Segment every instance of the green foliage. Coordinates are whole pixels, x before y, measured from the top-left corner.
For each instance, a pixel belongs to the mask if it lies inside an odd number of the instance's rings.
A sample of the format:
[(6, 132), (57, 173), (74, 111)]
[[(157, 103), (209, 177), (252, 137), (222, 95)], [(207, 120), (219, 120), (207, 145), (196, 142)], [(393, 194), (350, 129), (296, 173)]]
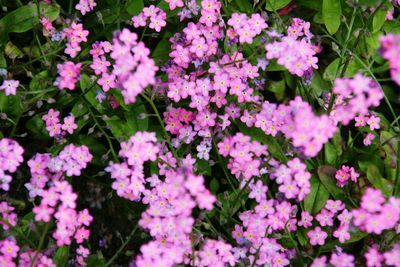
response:
[(266, 0), (266, 10), (271, 11), (276, 11), (288, 5), (292, 0)]
[(304, 207), (306, 211), (310, 212), (310, 214), (315, 214), (319, 212), (325, 205), (330, 196), (329, 192), (323, 184), (314, 176), (312, 176), (310, 180), (311, 186), (311, 191), (307, 196), (304, 201)]
[(341, 22), (340, 18), (342, 14), (341, 3), (341, 1), (337, 0), (323, 0), (322, 9), (322, 14), (324, 23), (328, 31), (331, 35), (335, 34), (338, 30), (340, 26)]
[(8, 39), (8, 34), (13, 32), (18, 33), (26, 32), (34, 27), (39, 24), (38, 15), (38, 10), (41, 15), (45, 16), (52, 21), (56, 19), (59, 15), (60, 11), (59, 7), (55, 5), (48, 5), (43, 3), (38, 6), (34, 4), (23, 6), (7, 14), (7, 15), (0, 19), (0, 44), (4, 44)]

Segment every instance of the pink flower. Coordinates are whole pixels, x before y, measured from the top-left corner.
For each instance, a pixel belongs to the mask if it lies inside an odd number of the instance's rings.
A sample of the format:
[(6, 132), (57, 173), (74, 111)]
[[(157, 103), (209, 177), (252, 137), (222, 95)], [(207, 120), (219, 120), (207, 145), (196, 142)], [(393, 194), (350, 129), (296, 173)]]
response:
[(92, 11), (97, 4), (96, 4), (95, 0), (80, 0), (78, 4), (75, 7), (75, 9), (80, 11), (82, 15), (84, 15), (88, 12)]
[(335, 252), (331, 254), (331, 257), (329, 263), (336, 267), (353, 267), (355, 266), (354, 261), (354, 256), (343, 252), (338, 252), (340, 253)]
[(89, 230), (82, 227), (80, 228), (76, 231), (76, 232), (74, 237), (77, 243), (80, 244), (82, 243), (89, 238), (90, 232)]
[(319, 222), (321, 226), (333, 226), (333, 221), (334, 213), (331, 212), (325, 209), (321, 209), (323, 210), (315, 217), (318, 222)]
[(78, 126), (75, 122), (75, 117), (72, 115), (69, 116), (64, 118), (64, 123), (61, 127), (63, 131), (64, 130), (68, 132), (69, 134), (73, 134), (74, 130), (75, 130), (79, 127)]
[(264, 185), (262, 181), (260, 180), (258, 180), (255, 184), (251, 184), (250, 187), (250, 193), (248, 197), (254, 199), (259, 203), (263, 200), (267, 199), (266, 198), (266, 193), (268, 189), (268, 187)]
[(16, 258), (18, 254), (19, 249), (20, 249), (15, 241), (11, 239), (7, 239), (0, 241), (0, 251), (3, 255), (4, 256), (10, 258)]
[(341, 226), (333, 232), (333, 236), (337, 238), (338, 238), (340, 243), (344, 243), (348, 240), (350, 239), (350, 233), (348, 231), (348, 227), (346, 226)]
[(75, 89), (75, 85), (79, 78), (79, 75), (80, 69), (82, 65), (81, 63), (74, 64), (73, 62), (68, 61), (63, 64), (58, 64), (57, 67), (59, 76), (57, 79), (58, 83), (58, 87), (61, 89), (66, 89), (73, 90)]
[(317, 245), (323, 245), (325, 244), (325, 240), (327, 237), (328, 236), (326, 232), (322, 231), (320, 227), (317, 227), (307, 233), (307, 235), (310, 239), (310, 244), (314, 246)]
[(375, 139), (375, 135), (372, 133), (368, 133), (363, 140), (363, 144), (366, 146), (371, 145), (372, 141)]
[(19, 81), (17, 80), (4, 80), (1, 86), (0, 85), (0, 90), (4, 90), (5, 94), (5, 95), (9, 96), (10, 95), (16, 95), (16, 90), (19, 85)]
[(35, 213), (35, 220), (38, 221), (49, 222), (54, 211), (54, 209), (46, 205), (41, 205), (33, 208), (33, 212)]
[(183, 1), (181, 0), (165, 0), (165, 3), (166, 1), (169, 5), (169, 9), (172, 10), (173, 10), (177, 7), (183, 7), (184, 5)]
[(302, 227), (307, 228), (311, 226), (312, 226), (312, 222), (313, 218), (309, 213), (310, 212), (304, 211), (301, 214), (301, 220), (297, 222), (299, 226), (304, 226)]
[(312, 267), (326, 267), (327, 265), (326, 260), (327, 262), (327, 260), (326, 256), (320, 256), (322, 257), (315, 258), (311, 265), (309, 266)]
[(379, 129), (380, 127), (379, 122), (380, 124), (380, 117), (371, 116), (367, 121), (367, 123), (369, 126), (371, 131), (376, 130), (374, 129)]
[(365, 191), (365, 192), (361, 200), (361, 207), (365, 209), (370, 212), (373, 212), (378, 211), (381, 209), (381, 205), (384, 203), (385, 199), (380, 191), (375, 189), (369, 188)]
[(374, 245), (374, 246), (368, 248), (368, 250), (364, 255), (366, 259), (367, 267), (381, 267), (384, 259), (383, 255), (379, 253), (378, 246)]

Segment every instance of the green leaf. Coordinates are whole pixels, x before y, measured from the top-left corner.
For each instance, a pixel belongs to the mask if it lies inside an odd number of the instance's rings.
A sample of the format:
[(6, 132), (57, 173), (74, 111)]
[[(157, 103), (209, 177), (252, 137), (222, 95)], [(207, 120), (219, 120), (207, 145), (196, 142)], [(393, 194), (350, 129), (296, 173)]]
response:
[(137, 131), (144, 131), (148, 130), (149, 122), (149, 118), (147, 115), (147, 111), (146, 111), (144, 103), (139, 99), (137, 99), (136, 102), (129, 112), (125, 112), (124, 115), (127, 123), (126, 125), (128, 130), (129, 130), (128, 134), (130, 136), (134, 135)]
[(8, 117), (16, 118), (20, 116), (23, 112), (23, 107), (21, 101), (21, 97), (18, 93), (18, 91), (17, 90), (17, 95), (11, 95), (7, 96), (3, 93), (5, 92), (0, 92), (0, 112), (2, 112), (7, 113)]
[(75, 118), (77, 118), (83, 115), (88, 113), (88, 110), (86, 106), (80, 101), (78, 101), (73, 107), (71, 111)]
[(99, 255), (91, 255), (86, 258), (85, 261), (87, 264), (87, 266), (104, 267), (106, 266), (104, 259), (100, 251), (98, 254)]
[(144, 7), (144, 5), (143, 0), (130, 0), (126, 2), (125, 9), (131, 16), (137, 15), (141, 12)]
[(56, 265), (56, 266), (61, 267), (66, 266), (68, 262), (69, 252), (69, 248), (68, 246), (65, 246), (58, 248), (53, 258), (53, 260)]
[(304, 209), (312, 214), (316, 214), (317, 213), (325, 206), (326, 202), (329, 198), (329, 192), (318, 179), (314, 176), (312, 176), (310, 180), (311, 186), (311, 190), (310, 192), (304, 200)]
[(387, 11), (385, 10), (378, 10), (375, 14), (373, 18), (372, 25), (372, 33), (375, 33), (379, 31), (382, 27), (386, 20)]
[(106, 123), (110, 129), (114, 137), (118, 138), (122, 138), (124, 139), (129, 137), (126, 121), (123, 120), (119, 117), (115, 115), (105, 120)]
[(4, 50), (2, 49), (0, 49), (0, 68), (7, 68), (7, 64), (6, 60), (4, 56)]
[(45, 130), (45, 125), (43, 119), (42, 121), (41, 115), (36, 115), (30, 119), (26, 124), (26, 129), (32, 134), (38, 138), (44, 139), (48, 139), (49, 138), (46, 128)]
[(196, 161), (197, 167), (197, 173), (209, 176), (211, 176), (211, 172), (212, 170), (210, 165), (208, 161), (203, 159), (199, 159)]
[(325, 70), (323, 76), (324, 79), (327, 80), (331, 81), (335, 80), (337, 71), (338, 71), (340, 59), (338, 58), (335, 59), (335, 60), (331, 62)]
[(250, 13), (252, 12), (253, 8), (250, 2), (251, 1), (245, 0), (238, 0), (235, 2), (239, 8), (239, 10), (243, 12)]
[(212, 193), (215, 194), (217, 193), (215, 192), (217, 192), (219, 188), (219, 184), (218, 179), (214, 178), (213, 178), (210, 183), (210, 188)]
[(296, 231), (296, 235), (299, 242), (301, 246), (306, 246), (308, 243), (308, 239), (305, 233), (304, 229), (299, 229)]
[[(38, 14), (37, 13), (37, 6), (34, 4), (30, 4), (21, 7), (9, 13), (0, 20), (0, 43), (5, 43), (8, 39), (8, 33), (14, 32), (19, 33), (26, 32), (34, 27), (39, 24)], [(41, 15), (46, 17), (53, 21), (59, 16), (60, 10), (58, 6), (54, 5), (49, 5), (42, 3), (39, 6)]]
[(324, 22), (329, 33), (332, 35), (336, 33), (340, 26), (341, 21), (340, 20), (341, 13), (342, 13), (340, 0), (323, 0), (322, 9), (322, 14)]
[(266, 71), (282, 71), (287, 69), (283, 66), (279, 64), (274, 60), (270, 62), (267, 66)]
[(377, 0), (359, 0), (359, 4), (362, 5), (366, 5), (372, 7), (370, 6), (375, 6), (377, 2)]
[(82, 91), (84, 91), (88, 88), (91, 83), (90, 77), (88, 75), (84, 74), (82, 75), (81, 75), (79, 83), (80, 83), (80, 88), (81, 86)]
[(333, 198), (343, 200), (346, 198), (344, 193), (343, 190), (336, 185), (336, 181), (335, 177), (336, 169), (332, 167), (327, 165), (324, 165), (319, 167), (317, 172), (320, 180), (321, 182)]
[(160, 40), (155, 48), (152, 52), (151, 57), (157, 62), (159, 61), (164, 62), (168, 60), (169, 60), (169, 54), (171, 50), (171, 45), (168, 40), (164, 39)]
[(326, 89), (330, 88), (329, 87), (327, 83), (321, 76), (318, 71), (315, 70), (314, 73), (314, 75), (311, 81), (311, 85), (310, 86), (317, 95), (318, 96), (320, 96), (321, 95), (323, 90)]
[(367, 233), (361, 232), (357, 230), (358, 231), (352, 232), (351, 233), (350, 239), (345, 242), (345, 244), (352, 243), (356, 242), (362, 239), (368, 235)]
[(300, 6), (302, 6), (313, 9), (317, 10), (321, 10), (322, 4), (322, 2), (321, 1), (311, 0), (297, 0), (296, 3), (297, 4)]
[(276, 11), (288, 5), (291, 1), (292, 0), (267, 0), (266, 3), (266, 9), (269, 11)]
[(285, 80), (281, 80), (279, 81), (270, 81), (267, 85), (267, 90), (273, 92), (277, 98), (278, 100), (282, 100), (284, 96), (285, 90)]
[(49, 72), (46, 70), (43, 71), (39, 73), (34, 76), (29, 84), (29, 90), (34, 91), (45, 89), (45, 85), (47, 84), (47, 81), (45, 80), (48, 76)]
[(387, 131), (381, 131), (380, 136), (380, 142), (382, 143), (387, 142), (382, 147), (386, 154), (384, 159), (385, 171), (385, 175), (387, 179), (393, 182), (396, 180), (396, 174), (397, 162), (398, 158), (397, 156), (397, 152), (399, 148), (395, 133), (394, 133)]
[(327, 163), (331, 165), (334, 165), (338, 156), (338, 153), (334, 145), (333, 145), (329, 142), (325, 144), (324, 149), (325, 158)]
[(11, 42), (8, 42), (5, 48), (4, 53), (8, 58), (13, 59), (19, 58), (23, 57), (24, 53), (16, 46)]
[(367, 173), (367, 178), (372, 185), (376, 188), (380, 190), (384, 196), (388, 197), (392, 195), (393, 189), (393, 185), (386, 179), (384, 179), (376, 166), (372, 164), (368, 166)]

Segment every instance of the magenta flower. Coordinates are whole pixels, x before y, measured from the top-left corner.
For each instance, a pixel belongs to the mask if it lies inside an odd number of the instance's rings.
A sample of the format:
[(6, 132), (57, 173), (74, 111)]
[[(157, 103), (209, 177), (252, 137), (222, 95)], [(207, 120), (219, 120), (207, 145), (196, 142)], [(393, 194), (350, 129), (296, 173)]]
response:
[(1, 86), (0, 85), (0, 90), (3, 90), (6, 96), (12, 95), (16, 95), (16, 90), (19, 85), (19, 81), (17, 80), (4, 80)]
[(314, 246), (315, 245), (323, 245), (325, 244), (325, 240), (327, 237), (328, 236), (326, 232), (322, 231), (320, 227), (317, 227), (307, 233), (307, 235), (310, 239), (310, 244)]

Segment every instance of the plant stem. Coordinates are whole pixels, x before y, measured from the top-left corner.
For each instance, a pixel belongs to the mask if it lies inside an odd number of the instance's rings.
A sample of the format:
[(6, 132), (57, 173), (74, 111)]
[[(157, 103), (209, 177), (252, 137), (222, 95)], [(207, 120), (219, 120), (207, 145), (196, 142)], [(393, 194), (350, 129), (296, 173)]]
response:
[[(340, 56), (338, 67), (335, 76), (335, 80), (338, 76), (340, 67), (343, 63), (343, 60), (347, 51), (348, 41), (349, 43), (350, 37), (352, 32), (357, 10), (356, 8), (353, 8), (353, 12), (351, 18), (349, 29), (347, 33), (345, 41)], [(331, 96), (327, 112), (330, 113), (333, 107), (334, 101), (335, 101), (336, 95), (332, 93)], [(343, 67), (341, 76), (343, 76), (347, 67)]]
[(110, 259), (105, 265), (106, 267), (111, 265), (122, 251), (127, 245), (130, 241), (134, 235), (138, 227), (138, 225), (136, 225), (131, 232), (128, 237), (125, 241), (120, 247), (117, 251)]
[(110, 138), (108, 135), (101, 126), (98, 121), (96, 117), (91, 109), (90, 105), (86, 102), (88, 101), (82, 97), (80, 98), (83, 100), (87, 107), (89, 112), (93, 119), (97, 127), (102, 133), (105, 137), (107, 141), (114, 159), (114, 161), (119, 162), (118, 157), (114, 149)]
[(151, 98), (150, 98), (143, 93), (141, 95), (151, 106), (154, 111), (157, 118), (162, 128), (165, 140), (167, 143), (171, 151), (176, 159), (178, 159), (178, 156), (176, 152), (171, 143), (170, 138), (165, 128), (165, 126), (164, 122), (161, 117), (160, 113), (159, 113), (157, 108)]
[(31, 262), (31, 267), (35, 266), (37, 258), (43, 246), (45, 238), (50, 226), (50, 222), (47, 222), (40, 238), (38, 248), (32, 261)]

